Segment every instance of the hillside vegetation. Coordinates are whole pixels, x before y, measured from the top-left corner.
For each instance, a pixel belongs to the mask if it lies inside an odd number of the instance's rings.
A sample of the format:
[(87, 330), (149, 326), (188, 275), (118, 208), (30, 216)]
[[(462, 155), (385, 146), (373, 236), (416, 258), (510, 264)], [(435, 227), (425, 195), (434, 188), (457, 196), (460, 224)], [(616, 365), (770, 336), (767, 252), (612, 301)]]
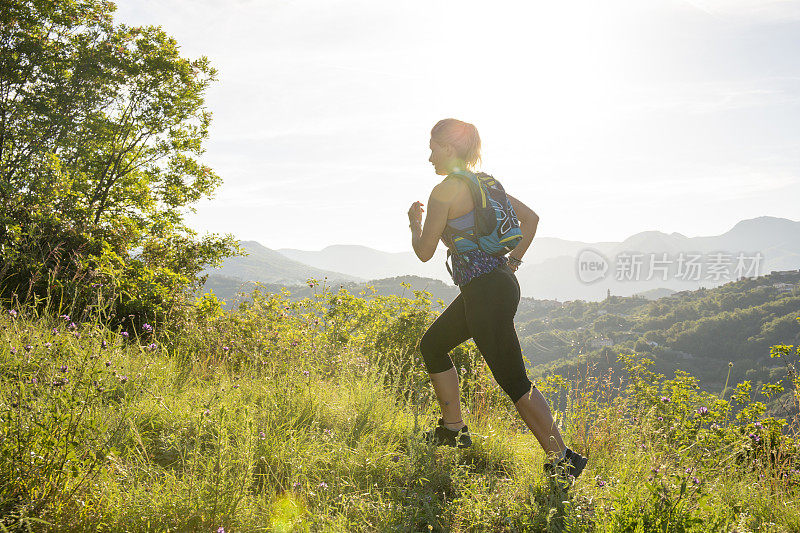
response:
[[(722, 392), (731, 361), (730, 378), (735, 382), (745, 379), (764, 384), (786, 376), (786, 365), (770, 358), (770, 346), (780, 343), (800, 344), (800, 326), (796, 320), (800, 315), (800, 271), (790, 271), (731, 282), (715, 288), (681, 292), (653, 301), (635, 297), (610, 296), (601, 302), (571, 301), (567, 302), (533, 301), (522, 304), (516, 318), (521, 343), (535, 375), (551, 373), (574, 374), (580, 366), (595, 365), (602, 371), (620, 367), (615, 356), (619, 351), (634, 352), (653, 358), (659, 372), (671, 374), (676, 370), (684, 370), (696, 376), (704, 389)], [(774, 285), (783, 283), (795, 287), (793, 292), (782, 292)]]
[[(797, 422), (767, 417), (764, 402), (782, 392), (780, 387), (738, 383), (723, 399), (700, 390), (694, 377), (682, 372), (668, 378), (651, 372), (648, 360), (624, 351), (617, 354), (624, 372), (583, 376), (574, 382), (553, 374), (538, 384), (549, 400), (568, 443), (591, 458), (586, 471), (566, 493), (542, 474), (543, 454), (496, 383), (471, 340), (452, 351), (461, 377), (462, 397), (475, 444), (467, 450), (434, 448), (419, 442), (421, 431), (435, 423), (439, 410), (417, 349), (418, 338), (434, 318), (428, 293), (415, 291), (413, 298), (373, 295), (367, 298), (315, 285), (313, 297), (293, 302), (287, 293), (255, 293), (237, 309), (226, 313), (211, 295), (199, 300), (178, 334), (155, 323), (128, 332), (103, 326), (102, 313), (78, 323), (64, 310), (5, 309), (0, 317), (0, 522), (6, 530), (109, 531), (793, 531), (800, 530)], [(775, 346), (773, 354), (795, 367), (799, 353), (793, 346)], [(796, 402), (798, 381), (789, 381)]]

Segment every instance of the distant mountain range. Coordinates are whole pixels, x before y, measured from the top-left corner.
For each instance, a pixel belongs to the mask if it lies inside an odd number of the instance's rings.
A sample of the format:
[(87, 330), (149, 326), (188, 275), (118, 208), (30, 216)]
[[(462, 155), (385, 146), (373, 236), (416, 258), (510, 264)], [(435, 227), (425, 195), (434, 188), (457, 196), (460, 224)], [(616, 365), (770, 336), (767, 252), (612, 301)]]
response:
[[(735, 271), (737, 254), (743, 254), (746, 270), (739, 272), (747, 277), (800, 268), (800, 222), (775, 217), (763, 216), (740, 221), (724, 234), (716, 236), (687, 237), (678, 233), (667, 234), (659, 231), (646, 231), (634, 234), (621, 242), (585, 242), (546, 237), (535, 237), (517, 274), (524, 296), (544, 299), (601, 301), (608, 294), (627, 296), (639, 293), (650, 298), (676, 291), (715, 287), (738, 278)], [(410, 276), (439, 280), (455, 289), (445, 267), (446, 249), (441, 244), (432, 259), (423, 264), (412, 251), (392, 253), (355, 245), (332, 245), (316, 252), (286, 248), (272, 250), (254, 241), (243, 241), (242, 246), (250, 255), (228, 259), (220, 269), (211, 271), (206, 285), (222, 297), (231, 297), (237, 284), (241, 289), (248, 280), (290, 287), (305, 285), (308, 278), (326, 279), (330, 283), (362, 283), (372, 280)], [(699, 276), (681, 276), (677, 269), (680, 253), (687, 261), (693, 253), (700, 265)], [(596, 268), (605, 266), (605, 275), (589, 282), (585, 276), (587, 266)], [(636, 259), (641, 261), (639, 275), (634, 270), (620, 271), (625, 265), (625, 253), (634, 265)], [(664, 271), (650, 277), (650, 260), (661, 261)], [(732, 260), (717, 264), (718, 273), (710, 269), (714, 259)], [(753, 261), (760, 252), (761, 257), (755, 265)], [(398, 294), (404, 289), (398, 284)]]

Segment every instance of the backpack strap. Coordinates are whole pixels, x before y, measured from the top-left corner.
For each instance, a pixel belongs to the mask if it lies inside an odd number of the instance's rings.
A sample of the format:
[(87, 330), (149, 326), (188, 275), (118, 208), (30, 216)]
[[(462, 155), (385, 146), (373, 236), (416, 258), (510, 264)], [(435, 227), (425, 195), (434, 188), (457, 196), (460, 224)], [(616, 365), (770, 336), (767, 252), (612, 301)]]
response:
[(451, 250), (448, 247), (447, 253), (447, 257), (445, 263), (448, 271), (452, 279), (453, 273), (450, 264), (447, 262), (449, 261), (452, 254)]

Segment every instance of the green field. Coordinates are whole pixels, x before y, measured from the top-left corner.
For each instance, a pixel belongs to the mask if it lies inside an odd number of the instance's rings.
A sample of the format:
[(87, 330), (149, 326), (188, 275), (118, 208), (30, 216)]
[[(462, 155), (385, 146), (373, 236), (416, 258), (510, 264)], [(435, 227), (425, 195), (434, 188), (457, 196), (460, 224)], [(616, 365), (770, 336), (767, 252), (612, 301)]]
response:
[[(469, 449), (434, 448), (419, 442), (421, 432), (435, 422), (439, 409), (415, 345), (434, 316), (427, 293), (417, 291), (412, 298), (376, 296), (369, 299), (316, 287), (314, 296), (293, 303), (285, 294), (256, 292), (241, 308), (224, 313), (212, 296), (199, 301), (179, 333), (165, 333), (159, 325), (123, 334), (104, 327), (100, 321), (59, 317), (64, 311), (2, 310), (0, 353), (0, 512), (5, 530), (64, 531), (285, 531), (800, 531), (800, 474), (793, 426), (764, 415), (765, 402), (782, 391), (732, 384), (725, 399), (702, 392), (689, 374), (666, 377), (651, 373), (641, 356), (620, 354), (623, 373), (585, 376), (575, 383), (553, 374), (537, 384), (550, 401), (567, 443), (591, 458), (588, 467), (566, 492), (542, 474), (544, 454), (492, 377), (471, 341), (451, 352), (461, 375), (462, 399), (475, 444)], [(798, 362), (796, 348), (776, 348), (789, 364)]]

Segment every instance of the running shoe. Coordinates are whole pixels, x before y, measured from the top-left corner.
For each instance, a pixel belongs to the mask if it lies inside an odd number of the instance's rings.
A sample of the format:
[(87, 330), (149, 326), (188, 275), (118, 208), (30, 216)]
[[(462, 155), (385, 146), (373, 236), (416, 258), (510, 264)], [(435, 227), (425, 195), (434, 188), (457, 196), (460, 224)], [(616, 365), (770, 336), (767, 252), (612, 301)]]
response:
[(564, 458), (554, 464), (550, 462), (544, 464), (544, 472), (563, 486), (568, 486), (573, 481), (579, 477), (588, 462), (587, 458), (567, 447)]
[(446, 427), (442, 418), (439, 418), (437, 427), (433, 429), (426, 431), (423, 435), (422, 441), (431, 444), (439, 446), (447, 446), (461, 448), (466, 448), (471, 446), (472, 442), (468, 427), (466, 425), (462, 428), (458, 430), (452, 430)]

